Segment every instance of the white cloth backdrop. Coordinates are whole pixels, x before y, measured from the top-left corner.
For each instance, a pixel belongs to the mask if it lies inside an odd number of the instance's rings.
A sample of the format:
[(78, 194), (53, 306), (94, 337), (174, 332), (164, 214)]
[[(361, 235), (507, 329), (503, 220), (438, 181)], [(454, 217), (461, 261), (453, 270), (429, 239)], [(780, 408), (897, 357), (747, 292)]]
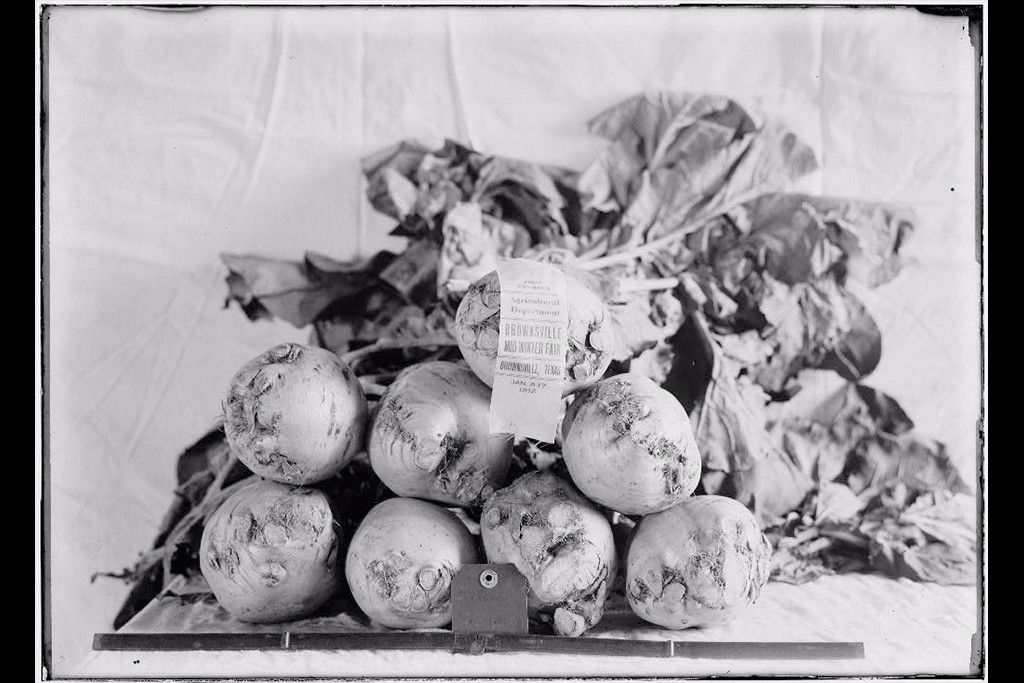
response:
[(237, 307), (223, 308), (226, 291), (220, 251), (298, 258), (308, 249), (346, 260), (390, 245), (389, 222), (369, 209), (359, 168), (360, 157), (403, 138), (456, 138), (479, 150), (581, 169), (604, 144), (585, 130), (589, 117), (640, 91), (667, 89), (726, 94), (778, 116), (814, 147), (823, 166), (805, 185), (812, 192), (910, 203), (921, 220), (908, 249), (909, 265), (893, 283), (862, 295), (883, 329), (884, 357), (869, 383), (897, 397), (923, 432), (947, 443), (968, 480), (974, 480), (979, 391), (979, 269), (975, 259), (975, 62), (964, 20), (899, 9), (498, 9), (214, 8), (188, 13), (109, 7), (56, 7), (48, 16), (46, 93), (48, 318), (46, 326), (51, 504), (49, 526), (54, 673), (69, 676), (88, 653), (93, 633), (108, 630), (126, 587), (107, 578), (90, 583), (92, 573), (129, 566), (151, 541), (173, 491), (175, 456), (213, 424), (227, 380), (241, 363), (276, 342), (307, 339), (309, 333), (280, 322), (249, 322)]

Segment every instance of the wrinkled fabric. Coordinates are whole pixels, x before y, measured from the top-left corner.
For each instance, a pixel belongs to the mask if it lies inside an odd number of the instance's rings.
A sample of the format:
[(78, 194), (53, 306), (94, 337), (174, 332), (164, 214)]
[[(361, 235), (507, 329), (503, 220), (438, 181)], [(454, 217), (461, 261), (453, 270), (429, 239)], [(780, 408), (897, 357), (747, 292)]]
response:
[[(212, 8), (193, 12), (161, 12), (119, 7), (56, 7), (47, 15), (47, 376), (53, 674), (73, 676), (88, 653), (93, 634), (108, 630), (126, 589), (122, 583), (90, 576), (130, 565), (151, 541), (174, 494), (176, 455), (214, 425), (228, 381), (239, 365), (278, 342), (307, 340), (310, 332), (281, 321), (250, 321), (238, 307), (223, 308), (228, 294), (221, 252), (301, 262), (308, 251), (344, 263), (402, 244), (388, 234), (395, 221), (370, 206), (360, 160), (403, 139), (419, 139), (430, 150), (451, 138), (486, 153), (582, 171), (608, 142), (586, 130), (586, 120), (640, 91), (716, 92), (769, 112), (815, 151), (821, 168), (800, 179), (799, 192), (913, 205), (919, 222), (899, 276), (882, 286), (854, 290), (879, 327), (885, 346), (871, 385), (899, 399), (920, 432), (943, 443), (965, 477), (973, 477), (979, 396), (978, 273), (975, 250), (974, 66), (963, 21), (901, 10), (699, 8), (501, 9)], [(743, 638), (887, 637), (864, 664), (870, 674), (937, 666), (944, 673), (966, 673), (968, 638), (975, 627), (968, 592), (944, 593), (894, 583), (903, 614), (944, 625), (912, 659), (914, 628), (859, 617), (859, 590), (885, 604), (886, 582), (822, 584), (815, 596), (779, 589), (762, 616), (727, 632)], [(595, 670), (574, 659), (553, 674)], [(441, 656), (433, 673), (461, 670)], [(944, 558), (918, 558), (921, 572)], [(431, 660), (420, 652), (415, 670), (422, 673)], [(821, 605), (849, 605), (823, 616)], [(271, 671), (261, 654), (256, 673)], [(368, 659), (360, 672), (381, 671)]]

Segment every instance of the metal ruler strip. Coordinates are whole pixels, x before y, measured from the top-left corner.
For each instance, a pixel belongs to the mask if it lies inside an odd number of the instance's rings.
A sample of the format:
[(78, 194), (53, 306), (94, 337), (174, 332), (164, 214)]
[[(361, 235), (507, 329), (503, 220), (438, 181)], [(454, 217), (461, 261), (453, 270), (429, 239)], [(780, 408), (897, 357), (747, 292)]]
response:
[(405, 632), (355, 633), (343, 632), (282, 632), (278, 633), (103, 633), (94, 635), (93, 650), (111, 651), (282, 650), (436, 650), (467, 654), (514, 652), (537, 652), (600, 656), (627, 656), (657, 658), (672, 657), (722, 659), (861, 659), (865, 656), (863, 642), (809, 641), (805, 642), (701, 641), (637, 640), (617, 638), (582, 637), (578, 638), (520, 634), (469, 634)]

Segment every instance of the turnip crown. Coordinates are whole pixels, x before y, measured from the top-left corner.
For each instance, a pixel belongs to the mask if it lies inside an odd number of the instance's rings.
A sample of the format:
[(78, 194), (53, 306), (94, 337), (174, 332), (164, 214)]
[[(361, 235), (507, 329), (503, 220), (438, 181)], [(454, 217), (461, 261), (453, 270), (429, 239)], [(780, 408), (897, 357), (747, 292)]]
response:
[(512, 458), (512, 444), (507, 434), (490, 434), (487, 422), (491, 390), (468, 368), (461, 364), (443, 361), (433, 361), (414, 365), (401, 372), (381, 398), (372, 420), (367, 446), (371, 465), (379, 478), (396, 494), (464, 507), (479, 507), (505, 480)]
[(444, 626), (451, 622), (451, 581), (464, 564), (476, 562), (478, 558), (476, 546), (468, 529), (454, 513), (436, 504), (412, 498), (393, 498), (377, 504), (366, 516), (353, 536), (346, 555), (345, 572), (352, 594), (360, 609), (376, 622), (391, 628), (427, 628)]
[(307, 616), (333, 596), (342, 583), (342, 574), (338, 565), (338, 551), (341, 541), (331, 503), (323, 492), (312, 488), (301, 488), (253, 477), (251, 481), (226, 499), (205, 524), (199, 554), (201, 570), (221, 606), (239, 620), (253, 622), (277, 622)]
[(757, 598), (768, 579), (772, 547), (749, 510), (737, 501), (721, 496), (703, 495), (691, 498), (671, 508), (644, 518), (638, 525), (629, 547), (626, 563), (626, 594), (630, 606), (637, 615), (650, 622), (670, 628), (685, 628), (718, 625), (728, 621)]
[(701, 457), (686, 411), (676, 398), (645, 376), (627, 373), (604, 379), (578, 394), (568, 408), (562, 424), (563, 459), (573, 481), (586, 496), (598, 503), (621, 513), (645, 515), (666, 509), (689, 497), (697, 487), (701, 473)]
[(223, 404), (226, 438), (239, 459), (256, 474), (279, 482), (301, 485), (324, 481), (339, 472), (362, 448), (368, 408), (360, 383), (345, 362), (329, 351), (296, 344), (280, 344), (244, 364), (233, 377)]

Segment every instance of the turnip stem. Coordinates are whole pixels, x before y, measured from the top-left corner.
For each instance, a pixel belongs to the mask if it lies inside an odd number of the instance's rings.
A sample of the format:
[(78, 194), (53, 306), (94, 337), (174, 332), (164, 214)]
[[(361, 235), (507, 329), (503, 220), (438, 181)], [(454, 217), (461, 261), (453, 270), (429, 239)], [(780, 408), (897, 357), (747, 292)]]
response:
[(377, 383), (366, 381), (362, 378), (360, 378), (360, 383), (364, 392), (366, 395), (381, 396), (387, 391), (387, 387)]
[(216, 493), (222, 489), (223, 484), (230, 472), (238, 461), (238, 458), (234, 450), (229, 450), (228, 458), (217, 473), (214, 480), (206, 491), (202, 502), (204, 503)]
[(171, 562), (178, 540), (191, 529), (194, 524), (207, 515), (232, 493), (249, 481), (249, 476), (223, 489), (223, 484), (227, 477), (238, 461), (237, 455), (232, 451), (207, 489), (201, 502), (190, 510), (175, 526), (167, 536), (163, 546), (155, 551), (163, 552), (163, 585), (165, 589), (171, 580)]
[(639, 279), (623, 278), (619, 280), (619, 292), (632, 292), (651, 291), (673, 289), (679, 285), (678, 278), (673, 277), (663, 278)]
[(456, 342), (446, 335), (442, 337), (440, 335), (434, 339), (429, 337), (415, 341), (403, 340), (381, 340), (341, 355), (342, 360), (352, 367), (365, 357), (379, 351), (409, 348), (418, 348), (443, 346), (447, 347), (456, 346)]
[(590, 260), (581, 262), (578, 267), (585, 270), (597, 270), (618, 264), (629, 263), (641, 257), (672, 245), (686, 237), (691, 232), (682, 230), (676, 231), (647, 243), (631, 249)]
[(401, 371), (394, 371), (390, 372), (383, 372), (358, 376), (361, 382), (367, 382), (375, 384), (379, 384), (384, 381), (394, 380)]

